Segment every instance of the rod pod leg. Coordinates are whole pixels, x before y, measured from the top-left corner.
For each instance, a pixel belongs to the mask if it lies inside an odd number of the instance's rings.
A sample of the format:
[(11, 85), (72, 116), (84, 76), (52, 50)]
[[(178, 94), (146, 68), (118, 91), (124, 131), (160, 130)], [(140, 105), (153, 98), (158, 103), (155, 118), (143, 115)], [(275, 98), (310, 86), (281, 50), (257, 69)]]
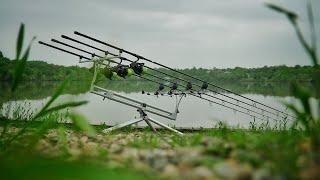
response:
[(148, 117), (145, 117), (144, 120), (147, 124), (152, 130), (153, 132), (157, 132), (155, 128), (154, 128), (150, 122)]
[(164, 128), (173, 132), (177, 133), (177, 134), (182, 136), (183, 134), (183, 133), (168, 126), (162, 123), (151, 118), (148, 118), (148, 120), (155, 124), (156, 124)]
[(145, 119), (140, 118), (139, 119), (135, 119), (119, 124), (109, 128), (103, 130), (104, 133), (108, 133), (114, 130), (119, 129), (124, 127), (129, 126), (136, 123), (143, 121)]

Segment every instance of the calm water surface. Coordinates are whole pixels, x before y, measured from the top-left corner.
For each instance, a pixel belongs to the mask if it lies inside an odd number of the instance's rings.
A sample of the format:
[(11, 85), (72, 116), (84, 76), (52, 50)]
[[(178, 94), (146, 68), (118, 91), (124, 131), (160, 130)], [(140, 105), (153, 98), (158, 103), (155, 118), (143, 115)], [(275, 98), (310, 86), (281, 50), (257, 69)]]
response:
[[(208, 102), (192, 96), (183, 99), (179, 109), (178, 119), (174, 121), (162, 118), (156, 115), (149, 114), (149, 116), (171, 126), (186, 128), (201, 128), (199, 127), (210, 128), (216, 126), (219, 121), (222, 121), (231, 126), (245, 128), (249, 128), (249, 122), (253, 121), (253, 117), (251, 117), (224, 107), (214, 104)], [(100, 124), (104, 123), (108, 125), (114, 125), (134, 118), (138, 118), (139, 116), (138, 112), (133, 108), (107, 99), (103, 101), (101, 97), (92, 94), (83, 90), (85, 92), (70, 92), (61, 96), (60, 102), (72, 100), (80, 101), (81, 100), (86, 100), (90, 102), (83, 106), (73, 109), (82, 114), (93, 124)], [(288, 112), (283, 104), (284, 102), (297, 103), (295, 99), (289, 95), (284, 95), (281, 92), (281, 96), (266, 94), (253, 93), (251, 90), (249, 93), (241, 93), (245, 96), (280, 110)], [(165, 109), (169, 111), (173, 111), (175, 106), (175, 98), (169, 97), (159, 97), (143, 95), (137, 89), (132, 92), (117, 92), (123, 95), (137, 99), (158, 107)], [(30, 97), (26, 97), (21, 94), (21, 98), (12, 103), (16, 105), (30, 104), (31, 109), (39, 109), (44, 102), (48, 100), (50, 92), (44, 93), (44, 97), (38, 96), (42, 92), (52, 88), (51, 85), (41, 85), (45, 87), (35, 86), (37, 85), (31, 86), (30, 91), (43, 88), (41, 92), (34, 94), (32, 92)], [(3, 107), (8, 106), (8, 103), (13, 101), (7, 100), (9, 101), (3, 103)], [(245, 107), (260, 112), (262, 112), (249, 106), (243, 106)], [(268, 119), (271, 125), (275, 123), (272, 119)], [(145, 126), (144, 121), (138, 125)], [(270, 115), (271, 117), (279, 119), (274, 115)], [(214, 95), (220, 98), (222, 95)], [(256, 119), (258, 123), (263, 121)], [(108, 88), (117, 91), (112, 87)], [(236, 97), (230, 94), (227, 96)], [(23, 93), (27, 94), (27, 92), (19, 91)], [(264, 122), (268, 120), (265, 117)], [(35, 96), (37, 98), (31, 98)]]

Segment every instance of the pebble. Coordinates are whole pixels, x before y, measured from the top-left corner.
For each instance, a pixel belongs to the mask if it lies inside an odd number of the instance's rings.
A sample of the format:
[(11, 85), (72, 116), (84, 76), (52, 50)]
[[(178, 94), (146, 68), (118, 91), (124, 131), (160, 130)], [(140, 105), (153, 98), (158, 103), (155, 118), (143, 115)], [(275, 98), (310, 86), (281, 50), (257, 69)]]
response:
[(202, 137), (201, 142), (200, 140), (200, 144), (207, 147), (214, 146), (221, 146), (225, 143), (224, 142), (222, 139), (214, 137)]
[(124, 148), (121, 154), (122, 157), (123, 155), (123, 158), (130, 159), (138, 160), (139, 158), (139, 154), (137, 149), (133, 148)]
[(179, 171), (176, 166), (175, 166), (171, 164), (167, 164), (163, 169), (162, 173), (162, 177), (165, 179), (178, 179), (179, 175)]
[(200, 167), (196, 167), (193, 171), (191, 176), (191, 180), (192, 179), (207, 180), (214, 179), (214, 175), (212, 171), (209, 171), (211, 170), (207, 167), (203, 166), (198, 166)]
[(253, 180), (265, 180), (272, 179), (272, 177), (270, 173), (267, 169), (259, 169), (255, 171), (253, 175)]
[(241, 164), (241, 165), (237, 163), (233, 160), (229, 160), (224, 162), (218, 163), (213, 167), (214, 172), (221, 178), (226, 179), (251, 179), (253, 171), (251, 166), (247, 164)]
[(84, 144), (88, 141), (88, 137), (87, 136), (83, 136), (80, 138), (80, 142)]

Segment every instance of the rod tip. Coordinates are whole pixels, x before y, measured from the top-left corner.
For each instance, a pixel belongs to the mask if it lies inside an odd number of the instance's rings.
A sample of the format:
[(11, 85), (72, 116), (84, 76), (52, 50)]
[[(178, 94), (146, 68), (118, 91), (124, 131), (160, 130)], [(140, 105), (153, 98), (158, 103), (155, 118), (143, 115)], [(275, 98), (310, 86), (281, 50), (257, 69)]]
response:
[(66, 38), (68, 36), (62, 35), (61, 36), (62, 38)]
[(38, 41), (39, 44), (45, 44), (41, 41)]
[(77, 31), (73, 31), (75, 32), (73, 33), (78, 35), (80, 33)]

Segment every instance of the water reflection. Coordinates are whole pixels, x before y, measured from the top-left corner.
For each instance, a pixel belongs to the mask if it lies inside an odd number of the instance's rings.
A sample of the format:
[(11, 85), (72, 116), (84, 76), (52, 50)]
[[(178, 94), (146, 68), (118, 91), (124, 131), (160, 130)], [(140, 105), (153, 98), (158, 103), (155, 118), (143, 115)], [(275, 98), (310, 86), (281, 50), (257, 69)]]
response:
[[(217, 105), (206, 102), (194, 97), (188, 97), (183, 100), (180, 109), (180, 113), (176, 121), (167, 120), (156, 116), (149, 115), (158, 119), (167, 124), (179, 127), (197, 128), (202, 127), (212, 127), (216, 125), (218, 121), (224, 121), (233, 126), (238, 126), (246, 128), (249, 126), (249, 122), (253, 121), (252, 117), (233, 111)], [(139, 116), (135, 109), (109, 100), (103, 101), (101, 98), (88, 92), (90, 82), (71, 82), (61, 99), (63, 100), (87, 100), (90, 102), (86, 105), (75, 109), (86, 116), (92, 124), (98, 124), (105, 123), (109, 125), (117, 124)], [(229, 83), (225, 83), (223, 87), (229, 89), (253, 99), (264, 103), (278, 109), (285, 109), (282, 102), (296, 102), (290, 95), (289, 90), (289, 85), (281, 83)], [(152, 92), (158, 88), (155, 84), (144, 81), (110, 81), (100, 83), (100, 85), (108, 89), (119, 92), (124, 95), (138, 99), (153, 105), (161, 107), (173, 112), (175, 98), (163, 97), (158, 98), (151, 96), (142, 95), (140, 92), (143, 90)], [(53, 93), (54, 89), (58, 86), (59, 82), (42, 82), (38, 83), (24, 83), (18, 90), (13, 99), (9, 99), (8, 96), (3, 96), (8, 90), (8, 86), (1, 84), (0, 91), (1, 92), (0, 103), (6, 105), (8, 101), (15, 101), (21, 104), (26, 100), (32, 108), (37, 108)], [(235, 97), (230, 94), (229, 96)]]
[[(289, 83), (281, 83), (261, 82), (263, 83), (255, 82), (246, 83), (242, 82), (225, 82), (222, 84), (217, 83), (218, 85), (231, 90), (237, 93), (242, 94), (258, 94), (266, 96), (279, 96), (283, 97), (291, 95), (290, 91), (290, 87)], [(51, 95), (55, 88), (62, 82), (52, 81), (42, 81), (40, 82), (25, 82), (20, 85), (14, 97), (16, 100), (27, 99), (42, 99)], [(114, 91), (127, 93), (140, 92), (143, 90), (153, 92), (158, 88), (156, 84), (146, 81), (128, 80), (124, 80), (112, 81), (106, 80), (108, 81), (99, 82), (99, 86), (101, 86)], [(88, 81), (75, 81), (70, 83), (68, 87), (65, 89), (64, 94), (73, 94), (73, 95), (87, 92), (89, 90), (90, 82)], [(2, 82), (0, 84), (0, 102), (4, 102), (9, 101), (9, 84)], [(307, 87), (311, 87), (310, 83), (305, 83), (304, 86)], [(214, 90), (221, 92), (218, 88)]]

